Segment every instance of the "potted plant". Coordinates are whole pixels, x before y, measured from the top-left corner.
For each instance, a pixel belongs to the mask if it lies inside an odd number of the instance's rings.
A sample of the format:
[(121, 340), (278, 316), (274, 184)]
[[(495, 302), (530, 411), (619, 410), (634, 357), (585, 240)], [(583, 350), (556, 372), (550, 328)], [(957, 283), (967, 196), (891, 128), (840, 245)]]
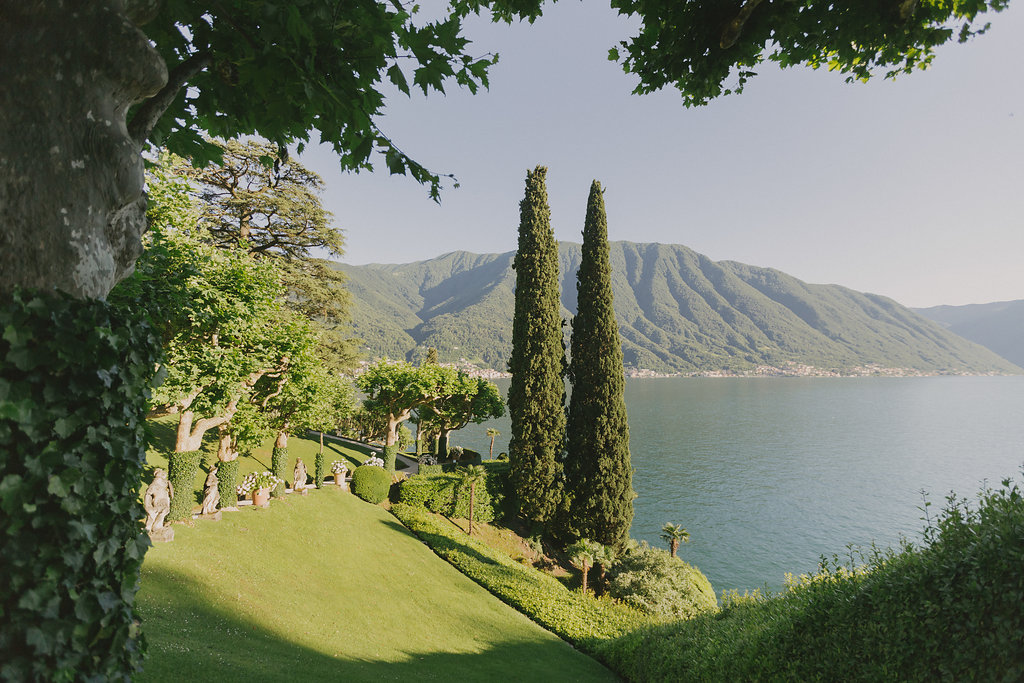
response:
[(375, 466), (384, 468), (384, 460), (376, 456), (372, 456), (363, 462), (363, 465)]
[(284, 481), (267, 471), (251, 473), (244, 478), (242, 482), (237, 488), (238, 495), (241, 497), (252, 497), (253, 505), (257, 507), (268, 507), (269, 503), (270, 491)]
[(333, 473), (335, 480), (335, 484), (340, 487), (344, 486), (345, 477), (348, 470), (346, 464), (341, 461), (333, 461), (331, 465), (331, 472)]

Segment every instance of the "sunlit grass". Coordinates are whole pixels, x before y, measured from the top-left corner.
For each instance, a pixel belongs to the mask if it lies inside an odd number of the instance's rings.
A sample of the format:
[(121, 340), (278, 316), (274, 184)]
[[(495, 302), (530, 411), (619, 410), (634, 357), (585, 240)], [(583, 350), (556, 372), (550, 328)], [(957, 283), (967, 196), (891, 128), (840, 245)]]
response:
[(175, 541), (153, 547), (145, 559), (138, 605), (150, 651), (142, 681), (187, 680), (240, 680), (252, 677), (269, 680), (614, 680), (612, 673), (505, 605), (429, 551), (384, 510), (330, 487), (306, 496), (289, 495), (264, 509), (245, 508), (224, 514), (221, 522), (197, 522), (195, 527), (175, 526)]

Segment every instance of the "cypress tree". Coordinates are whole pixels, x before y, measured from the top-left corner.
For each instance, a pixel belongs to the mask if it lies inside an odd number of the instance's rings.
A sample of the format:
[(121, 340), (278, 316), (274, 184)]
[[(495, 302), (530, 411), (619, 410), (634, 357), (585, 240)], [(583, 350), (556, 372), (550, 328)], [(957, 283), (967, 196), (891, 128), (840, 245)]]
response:
[(572, 325), (570, 377), (572, 388), (568, 418), (568, 435), (565, 473), (569, 512), (568, 529), (574, 537), (590, 539), (620, 549), (627, 540), (633, 516), (632, 468), (630, 463), (628, 422), (623, 393), (625, 385), (620, 337), (614, 313), (605, 207), (600, 183), (594, 181), (591, 188), (583, 234), (582, 257), (577, 279), (578, 309)]
[(565, 437), (564, 386), (565, 354), (560, 313), (558, 249), (551, 226), (545, 181), (546, 168), (539, 166), (527, 174), (525, 196), (520, 205), (521, 216), (518, 251), (513, 264), (516, 271), (515, 308), (509, 369), (512, 374), (508, 400), (511, 428), (509, 451), (511, 484), (520, 512), (526, 519), (538, 524), (547, 524), (553, 517), (561, 498), (560, 471)]

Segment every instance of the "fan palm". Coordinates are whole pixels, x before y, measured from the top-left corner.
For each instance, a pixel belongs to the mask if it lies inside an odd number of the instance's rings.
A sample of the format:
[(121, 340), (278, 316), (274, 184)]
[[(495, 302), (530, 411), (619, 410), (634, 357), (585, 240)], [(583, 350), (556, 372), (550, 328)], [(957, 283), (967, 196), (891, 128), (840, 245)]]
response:
[(474, 517), (475, 489), (477, 485), (485, 480), (486, 476), (486, 469), (480, 465), (470, 465), (459, 470), (460, 480), (460, 484), (464, 486), (468, 485), (470, 490), (470, 497), (469, 520), (468, 534), (472, 535)]
[(493, 450), (495, 437), (499, 436), (501, 434), (500, 431), (495, 428), (486, 428), (486, 435), (490, 438), (489, 459), (493, 459)]
[(669, 544), (670, 553), (672, 557), (676, 557), (677, 550), (681, 542), (688, 542), (690, 537), (688, 531), (680, 525), (671, 523), (667, 523), (663, 526), (660, 538)]
[(582, 589), (585, 594), (587, 591), (588, 573), (595, 563), (602, 554), (603, 545), (587, 539), (581, 539), (565, 549), (572, 565), (581, 570), (582, 576)]

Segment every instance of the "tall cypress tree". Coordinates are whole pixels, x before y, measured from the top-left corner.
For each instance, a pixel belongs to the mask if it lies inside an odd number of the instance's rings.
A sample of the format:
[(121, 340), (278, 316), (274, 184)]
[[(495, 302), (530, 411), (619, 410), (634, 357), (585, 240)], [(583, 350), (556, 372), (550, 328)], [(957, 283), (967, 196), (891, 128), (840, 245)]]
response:
[(558, 250), (551, 224), (545, 182), (546, 168), (539, 166), (527, 175), (525, 196), (520, 205), (521, 215), (518, 250), (514, 263), (516, 274), (515, 308), (509, 369), (512, 374), (508, 403), (511, 420), (511, 438), (509, 448), (512, 487), (521, 513), (525, 518), (539, 524), (547, 524), (553, 517), (561, 497), (560, 472), (565, 436), (565, 353), (560, 312)]
[(578, 309), (572, 325), (570, 378), (573, 386), (569, 409), (567, 453), (565, 474), (569, 511), (568, 527), (572, 535), (619, 548), (627, 541), (633, 514), (632, 470), (629, 449), (629, 432), (625, 402), (623, 361), (618, 328), (614, 314), (606, 215), (601, 184), (594, 180), (591, 188), (583, 234), (582, 258), (577, 281)]

